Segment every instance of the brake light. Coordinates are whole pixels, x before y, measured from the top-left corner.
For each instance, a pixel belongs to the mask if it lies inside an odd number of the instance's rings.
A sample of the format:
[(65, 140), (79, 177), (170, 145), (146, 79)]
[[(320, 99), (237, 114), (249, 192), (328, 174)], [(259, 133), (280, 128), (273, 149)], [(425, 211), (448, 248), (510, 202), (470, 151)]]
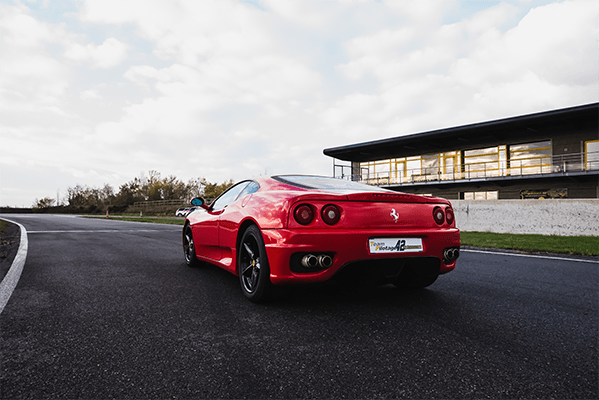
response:
[(294, 217), (297, 222), (302, 225), (307, 225), (313, 221), (314, 217), (314, 212), (311, 206), (307, 204), (302, 204), (297, 207), (294, 212)]
[(445, 210), (445, 218), (448, 224), (451, 225), (454, 221), (454, 213), (451, 207), (447, 207)]
[(435, 207), (433, 211), (433, 217), (435, 221), (438, 225), (442, 225), (444, 223), (445, 219), (445, 214), (442, 208), (440, 207)]
[(333, 225), (337, 223), (340, 219), (341, 213), (339, 209), (336, 205), (331, 204), (324, 206), (321, 213), (323, 221), (327, 224), (329, 225)]

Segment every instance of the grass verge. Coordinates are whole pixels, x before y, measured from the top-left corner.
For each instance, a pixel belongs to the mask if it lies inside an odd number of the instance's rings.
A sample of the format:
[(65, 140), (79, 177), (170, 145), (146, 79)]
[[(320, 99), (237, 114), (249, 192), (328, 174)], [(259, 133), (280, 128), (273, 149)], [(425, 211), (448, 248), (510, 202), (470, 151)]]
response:
[(599, 237), (585, 236), (563, 236), (527, 234), (511, 234), (480, 232), (461, 232), (461, 244), (464, 246), (519, 250), (538, 252), (560, 253), (565, 254), (594, 256), (599, 255)]
[(181, 218), (159, 217), (154, 217), (150, 216), (146, 217), (119, 216), (109, 216), (111, 217), (85, 215), (84, 217), (90, 218), (107, 219), (111, 219), (121, 221), (143, 222), (152, 223), (157, 223), (177, 225), (184, 225), (185, 219)]

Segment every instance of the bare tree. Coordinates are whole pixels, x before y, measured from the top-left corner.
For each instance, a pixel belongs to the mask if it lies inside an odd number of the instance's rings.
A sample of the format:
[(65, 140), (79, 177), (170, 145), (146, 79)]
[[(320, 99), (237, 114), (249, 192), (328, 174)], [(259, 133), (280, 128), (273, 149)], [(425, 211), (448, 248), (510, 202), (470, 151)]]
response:
[(34, 201), (33, 208), (36, 209), (44, 209), (49, 208), (53, 206), (56, 200), (52, 198), (48, 197), (45, 197), (41, 199), (35, 199)]

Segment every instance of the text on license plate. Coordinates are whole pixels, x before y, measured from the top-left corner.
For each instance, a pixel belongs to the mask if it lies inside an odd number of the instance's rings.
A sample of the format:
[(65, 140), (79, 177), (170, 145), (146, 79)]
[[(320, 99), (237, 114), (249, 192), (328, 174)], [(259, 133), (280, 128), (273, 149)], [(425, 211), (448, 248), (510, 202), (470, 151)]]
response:
[(422, 238), (375, 238), (373, 239), (369, 239), (369, 248), (371, 254), (380, 253), (390, 253), (413, 252), (423, 252)]

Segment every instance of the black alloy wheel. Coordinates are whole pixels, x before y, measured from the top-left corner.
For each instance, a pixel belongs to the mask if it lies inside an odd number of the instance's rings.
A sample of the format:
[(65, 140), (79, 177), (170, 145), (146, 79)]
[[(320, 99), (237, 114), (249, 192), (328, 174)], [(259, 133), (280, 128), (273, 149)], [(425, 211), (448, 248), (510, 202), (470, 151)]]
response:
[(197, 266), (201, 262), (197, 259), (192, 231), (189, 225), (186, 225), (183, 231), (183, 246), (185, 261), (188, 266)]
[(270, 280), (270, 271), (263, 239), (259, 227), (252, 225), (247, 228), (242, 237), (238, 251), (238, 270), (242, 292), (251, 302), (258, 302), (267, 300), (272, 291), (272, 284)]

